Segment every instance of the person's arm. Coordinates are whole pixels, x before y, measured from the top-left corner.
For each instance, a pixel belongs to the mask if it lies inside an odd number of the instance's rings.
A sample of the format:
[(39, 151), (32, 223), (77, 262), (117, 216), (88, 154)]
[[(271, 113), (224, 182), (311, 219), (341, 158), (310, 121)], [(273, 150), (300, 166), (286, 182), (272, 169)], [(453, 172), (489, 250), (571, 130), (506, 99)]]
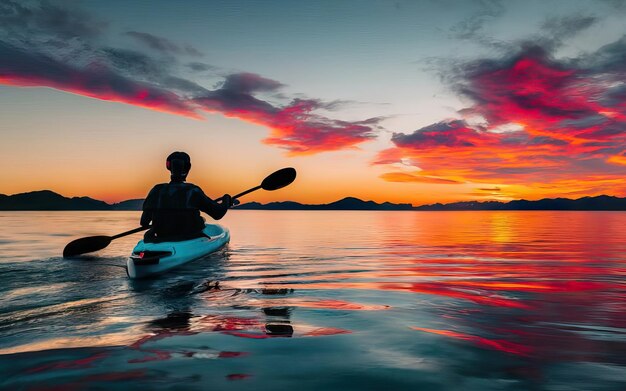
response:
[(199, 208), (202, 212), (206, 213), (214, 219), (219, 220), (225, 215), (232, 203), (230, 195), (226, 194), (224, 196), (222, 202), (219, 203), (214, 201), (204, 194), (204, 192), (199, 188), (197, 188), (197, 194), (199, 202)]
[(140, 225), (143, 227), (145, 227), (149, 226), (151, 221), (152, 221), (152, 210), (144, 210), (142, 213), (140, 221)]
[(153, 218), (153, 210), (155, 206), (155, 200), (157, 196), (158, 191), (156, 185), (149, 193), (144, 202), (142, 208), (143, 211), (140, 220), (140, 225), (143, 227), (147, 227), (151, 222)]

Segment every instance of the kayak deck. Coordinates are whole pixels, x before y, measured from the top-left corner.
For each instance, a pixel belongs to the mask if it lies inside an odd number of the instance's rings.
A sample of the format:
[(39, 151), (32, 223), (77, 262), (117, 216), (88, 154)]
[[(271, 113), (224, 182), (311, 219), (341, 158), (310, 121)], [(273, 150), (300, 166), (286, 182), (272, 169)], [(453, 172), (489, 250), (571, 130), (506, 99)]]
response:
[(230, 238), (229, 230), (221, 225), (207, 223), (203, 232), (206, 236), (183, 241), (154, 243), (146, 243), (142, 240), (138, 242), (127, 262), (127, 273), (130, 278), (141, 278), (162, 273), (214, 252), (220, 249), (229, 242)]

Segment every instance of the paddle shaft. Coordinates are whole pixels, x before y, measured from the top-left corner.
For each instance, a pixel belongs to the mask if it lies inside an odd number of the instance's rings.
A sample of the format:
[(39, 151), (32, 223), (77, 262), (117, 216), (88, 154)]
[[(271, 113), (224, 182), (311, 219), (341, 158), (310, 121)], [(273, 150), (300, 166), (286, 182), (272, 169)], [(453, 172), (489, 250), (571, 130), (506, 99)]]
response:
[[(232, 200), (239, 198), (247, 194), (262, 188), (263, 187), (259, 185), (259, 186), (254, 187), (231, 197)], [(223, 197), (221, 197), (215, 200), (216, 202), (219, 201), (223, 200)]]
[(152, 226), (147, 226), (143, 227), (143, 226), (115, 235), (110, 237), (111, 240), (126, 236), (139, 232), (149, 229)]
[(236, 199), (241, 197), (247, 194), (262, 188), (260, 185), (255, 187), (254, 187), (238, 194), (232, 197), (232, 199)]

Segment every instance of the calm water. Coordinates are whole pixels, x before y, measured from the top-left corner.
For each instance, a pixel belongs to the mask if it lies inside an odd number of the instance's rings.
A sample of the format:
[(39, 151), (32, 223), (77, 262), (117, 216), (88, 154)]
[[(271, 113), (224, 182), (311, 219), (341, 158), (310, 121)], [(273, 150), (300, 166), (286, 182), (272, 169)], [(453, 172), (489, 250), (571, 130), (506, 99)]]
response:
[(76, 237), (98, 234), (110, 235), (137, 227), (137, 212), (0, 212), (0, 389), (126, 389), (130, 386), (152, 389), (230, 390), (285, 389), (309, 390), (330, 389), (376, 390), (384, 388), (438, 390), (626, 390), (626, 212), (350, 212), (234, 211), (221, 221), (231, 229), (232, 241), (226, 249), (153, 280), (135, 282), (128, 280), (122, 266), (139, 235), (117, 240), (105, 250), (90, 257), (66, 261), (59, 256), (65, 244)]

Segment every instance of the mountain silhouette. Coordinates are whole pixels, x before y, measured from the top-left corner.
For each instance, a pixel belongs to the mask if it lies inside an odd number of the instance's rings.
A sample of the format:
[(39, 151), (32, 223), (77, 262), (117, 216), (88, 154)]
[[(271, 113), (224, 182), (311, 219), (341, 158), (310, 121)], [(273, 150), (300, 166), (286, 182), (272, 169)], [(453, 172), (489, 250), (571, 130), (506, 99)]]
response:
[(0, 195), (0, 210), (110, 210), (111, 206), (105, 202), (86, 197), (78, 197), (68, 198), (49, 190), (37, 191), (17, 194), (9, 196), (5, 195)]
[[(446, 211), (497, 210), (573, 210), (626, 211), (626, 198), (603, 195), (592, 197), (584, 197), (577, 199), (558, 198), (533, 201), (523, 200), (516, 200), (507, 202), (489, 201), (480, 202), (476, 201), (468, 201), (443, 204), (439, 203), (415, 207), (407, 203), (394, 204), (389, 202), (379, 203), (372, 201), (365, 201), (351, 196), (328, 204), (303, 204), (291, 201), (264, 203), (252, 202), (239, 205), (236, 209), (261, 210), (383, 210)], [(10, 195), (0, 194), (0, 210), (6, 211), (15, 210), (113, 210), (124, 211), (141, 210), (143, 199), (134, 199), (112, 204), (86, 197), (76, 197), (68, 198), (49, 190), (44, 190)]]
[(603, 210), (622, 211), (626, 210), (626, 198), (622, 198), (604, 195), (592, 197), (584, 197), (577, 199), (558, 198), (552, 199), (547, 198), (535, 201), (521, 200), (510, 201), (506, 203), (494, 201), (479, 202), (475, 201), (440, 204), (425, 205), (414, 208), (415, 210), (428, 211), (446, 211), (479, 210)]
[(254, 202), (239, 205), (237, 209), (275, 210), (412, 210), (412, 204), (394, 204), (387, 202), (380, 204), (373, 201), (364, 201), (354, 197), (347, 197), (340, 200), (327, 204), (303, 204), (291, 201), (279, 202), (273, 202), (266, 204), (262, 204)]

